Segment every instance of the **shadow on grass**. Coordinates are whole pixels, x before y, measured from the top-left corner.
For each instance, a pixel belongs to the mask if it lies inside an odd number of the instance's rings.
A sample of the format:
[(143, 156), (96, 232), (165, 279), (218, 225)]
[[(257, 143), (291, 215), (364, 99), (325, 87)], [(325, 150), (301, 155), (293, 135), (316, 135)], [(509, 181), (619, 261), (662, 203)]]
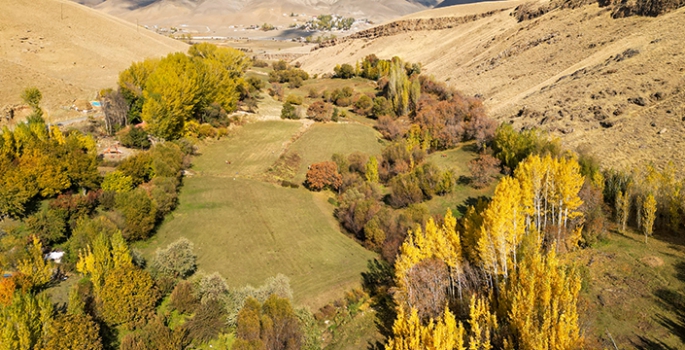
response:
[[(393, 268), (388, 262), (381, 260), (375, 259), (368, 261), (368, 271), (362, 273), (362, 285), (365, 291), (373, 298), (372, 306), (376, 313), (376, 317), (375, 324), (380, 333), (386, 338), (392, 336), (392, 328), (396, 315), (396, 306), (392, 297), (388, 291), (394, 286), (394, 273)], [(368, 343), (368, 350), (384, 349), (384, 345), (377, 341)]]
[[(662, 313), (658, 313), (653, 317), (658, 323), (669, 331), (673, 335), (677, 336), (681, 343), (685, 344), (685, 290), (676, 290), (661, 288), (654, 292), (658, 303), (663, 309), (671, 312), (675, 315), (670, 317)], [(638, 336), (640, 343), (634, 344), (637, 349), (661, 349), (668, 350), (677, 348), (669, 345), (658, 339), (653, 339), (643, 336)], [(674, 266), (676, 270), (676, 278), (685, 283), (685, 262), (679, 262)]]
[(662, 342), (657, 340), (653, 340), (642, 336), (637, 336), (640, 342), (631, 341), (635, 349), (642, 350), (678, 350), (678, 348), (672, 347)]
[(479, 196), (477, 197), (470, 197), (466, 199), (463, 203), (457, 206), (457, 210), (462, 216), (465, 215), (469, 207), (474, 206), (472, 207), (476, 207), (479, 201), (489, 202), (490, 198), (486, 196)]
[(654, 233), (654, 238), (667, 243), (678, 248), (677, 250), (682, 250), (685, 245), (685, 235), (682, 234), (682, 232), (675, 232), (668, 230), (659, 230)]

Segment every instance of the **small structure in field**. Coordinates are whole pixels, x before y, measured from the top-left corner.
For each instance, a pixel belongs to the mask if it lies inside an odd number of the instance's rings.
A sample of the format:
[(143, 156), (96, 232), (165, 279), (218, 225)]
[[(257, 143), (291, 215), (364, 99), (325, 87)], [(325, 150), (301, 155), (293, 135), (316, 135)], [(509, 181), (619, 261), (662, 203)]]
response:
[(61, 263), (61, 260), (65, 253), (62, 251), (54, 251), (47, 254), (45, 254), (44, 259), (48, 261), (53, 261), (58, 264)]

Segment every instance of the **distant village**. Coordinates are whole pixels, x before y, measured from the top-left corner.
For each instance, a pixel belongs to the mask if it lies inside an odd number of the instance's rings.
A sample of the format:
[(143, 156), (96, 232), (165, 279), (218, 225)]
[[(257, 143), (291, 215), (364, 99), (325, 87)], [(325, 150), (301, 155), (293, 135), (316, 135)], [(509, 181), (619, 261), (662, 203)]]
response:
[[(343, 34), (347, 32), (354, 32), (366, 28), (374, 23), (367, 19), (357, 19), (336, 14), (323, 14), (316, 16), (312, 16), (302, 13), (282, 13), (283, 17), (289, 17), (293, 19), (293, 23), (286, 25), (275, 25), (268, 23), (245, 25), (232, 25), (228, 26), (228, 32), (241, 33), (263, 31), (261, 32), (296, 30), (311, 34), (287, 39), (295, 42), (310, 43), (333, 38), (336, 36), (316, 35), (317, 33), (328, 32), (337, 32)], [(216, 33), (207, 26), (182, 24), (178, 26), (166, 27), (154, 25), (143, 25), (144, 28), (154, 31), (160, 34), (173, 37), (180, 40), (215, 40), (238, 39), (250, 39), (250, 36), (214, 35), (205, 35), (205, 33)], [(271, 40), (277, 40), (275, 37)]]

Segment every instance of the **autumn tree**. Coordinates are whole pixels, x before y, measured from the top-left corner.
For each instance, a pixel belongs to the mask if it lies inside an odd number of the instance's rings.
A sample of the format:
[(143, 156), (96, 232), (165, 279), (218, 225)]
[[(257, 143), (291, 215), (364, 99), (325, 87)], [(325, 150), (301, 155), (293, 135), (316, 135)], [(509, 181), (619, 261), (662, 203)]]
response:
[(99, 233), (93, 244), (84, 249), (79, 252), (79, 258), (76, 267), (77, 271), (85, 275), (89, 276), (97, 293), (104, 284), (109, 273), (115, 269), (124, 270), (133, 268), (132, 258), (129, 250), (120, 231), (116, 231), (111, 237), (104, 232)]
[[(577, 162), (572, 158), (541, 157), (532, 155), (519, 164), (514, 177), (504, 177), (498, 185), (490, 202), (479, 202), (479, 210), (470, 207), (458, 225), (449, 211), (440, 226), (431, 218), (425, 224), (425, 230), (419, 227), (409, 233), (395, 261), (395, 287), (393, 295), (398, 316), (387, 349), (446, 348), (493, 349), (569, 349), (581, 346), (583, 341), (578, 324), (577, 302), (580, 289), (580, 276), (576, 270), (561, 263), (556, 256), (557, 243), (571, 248), (578, 243), (580, 228), (571, 220), (581, 215), (579, 192), (584, 180)], [(468, 326), (450, 326), (451, 334), (459, 336), (459, 342), (446, 347), (434, 346), (435, 339), (441, 339), (433, 330), (439, 322), (447, 322), (451, 311), (469, 314)], [(554, 228), (546, 236), (541, 234), (539, 226)], [(440, 321), (440, 305), (445, 306), (444, 321)]]
[(307, 117), (316, 121), (321, 122), (326, 122), (331, 120), (333, 109), (331, 105), (322, 101), (316, 101), (309, 106), (307, 110)]
[(106, 174), (102, 183), (102, 190), (105, 191), (120, 193), (130, 191), (133, 187), (133, 181), (131, 177), (118, 170)]
[(238, 350), (255, 349), (294, 350), (301, 348), (303, 337), (298, 318), (288, 300), (272, 294), (262, 305), (255, 298), (248, 298), (238, 316), (238, 323), (236, 331), (237, 339), (233, 347)]
[(616, 203), (615, 203), (617, 222), (621, 227), (621, 232), (625, 232), (627, 222), (629, 217), (630, 211), (630, 195), (622, 191), (618, 191), (616, 198)]
[(325, 188), (329, 188), (335, 191), (338, 190), (342, 183), (342, 177), (338, 172), (336, 163), (329, 161), (327, 162), (315, 163), (311, 165), (306, 175), (306, 185), (312, 190), (319, 191)]
[(264, 349), (265, 347), (264, 343), (261, 338), (261, 325), (260, 321), (261, 317), (261, 305), (255, 298), (248, 298), (239, 313), (238, 318), (236, 332), (236, 340), (233, 346), (235, 350), (253, 350)]
[(5, 306), (0, 306), (0, 349), (5, 350), (33, 350), (39, 343), (42, 335), (44, 331), (53, 320), (53, 306), (46, 294), (35, 295), (32, 293), (22, 293), (18, 292), (13, 297), (10, 304)]
[(20, 261), (17, 267), (17, 270), (26, 277), (26, 280), (29, 284), (28, 288), (38, 288), (46, 284), (52, 280), (54, 268), (53, 264), (49, 261), (45, 260), (43, 256), (43, 248), (42, 244), (38, 238), (34, 236), (32, 244), (28, 249), (28, 257)]
[(154, 227), (156, 220), (156, 208), (152, 200), (144, 189), (140, 188), (132, 191), (118, 193), (116, 197), (116, 203), (115, 207), (123, 216), (125, 220), (125, 228), (123, 231), (124, 237), (129, 240), (137, 240), (147, 238)]
[(650, 192), (645, 199), (642, 205), (642, 209), (640, 213), (641, 218), (641, 228), (643, 233), (645, 237), (645, 244), (647, 244), (648, 237), (652, 235), (653, 231), (654, 223), (656, 216), (657, 204), (654, 197)]
[(176, 139), (180, 137), (186, 121), (193, 119), (203, 119), (206, 113), (213, 111), (214, 107), (225, 112), (231, 112), (235, 110), (242, 91), (249, 91), (242, 77), (251, 61), (240, 51), (230, 48), (222, 48), (206, 43), (192, 45), (187, 54), (173, 53), (160, 60), (151, 60), (135, 63), (128, 69), (121, 73), (119, 81), (120, 91), (129, 104), (129, 121), (135, 121), (140, 115), (152, 134), (163, 139)]
[(199, 304), (199, 300), (196, 298), (192, 283), (187, 281), (180, 281), (174, 288), (171, 294), (170, 299), (171, 306), (179, 312), (183, 314), (191, 314)]
[[(451, 350), (466, 350), (465, 343), (466, 332), (462, 323), (456, 321), (454, 314), (451, 313), (446, 307), (443, 315), (435, 320), (431, 319), (425, 326), (418, 316), (418, 312), (414, 309), (408, 314), (401, 309), (398, 313), (397, 318), (393, 326), (393, 336), (388, 342), (385, 348), (387, 350), (407, 350), (420, 349)], [(479, 349), (477, 346), (472, 349)]]
[(211, 299), (199, 305), (196, 309), (192, 318), (186, 324), (189, 336), (198, 343), (205, 342), (215, 338), (226, 328), (226, 309), (221, 300), (217, 299)]
[(391, 191), (390, 201), (393, 206), (397, 208), (405, 207), (411, 204), (418, 203), (422, 201), (424, 197), (423, 192), (419, 185), (416, 177), (411, 174), (402, 174), (392, 178), (389, 184)]
[(581, 287), (580, 275), (575, 269), (564, 266), (557, 257), (553, 248), (548, 254), (543, 256), (537, 247), (533, 247), (528, 252), (517, 270), (506, 283), (503, 289), (501, 300), (509, 307), (506, 321), (512, 330), (507, 342), (512, 348), (527, 349), (569, 349), (578, 348), (582, 342), (582, 338), (578, 324), (577, 300)]
[(15, 281), (15, 277), (4, 277), (0, 282), (0, 307), (4, 306), (8, 306), (11, 302), (17, 286)]
[(354, 77), (355, 75), (355, 69), (352, 65), (348, 64), (345, 64), (341, 65), (336, 65), (334, 68), (334, 73), (336, 78), (345, 79), (349, 79)]
[(31, 232), (37, 235), (41, 241), (49, 245), (50, 244), (64, 240), (67, 228), (64, 218), (55, 210), (44, 209), (28, 218), (26, 223)]
[(131, 126), (124, 129), (119, 133), (119, 139), (122, 145), (126, 147), (140, 149), (150, 149), (151, 144), (148, 133), (140, 126)]
[(121, 268), (115, 268), (106, 274), (103, 285), (97, 294), (102, 315), (104, 321), (113, 326), (122, 325), (132, 328), (135, 324), (139, 324), (149, 318), (153, 311), (159, 296), (152, 279), (148, 272), (137, 268), (131, 267), (127, 268), (123, 267)]
[(42, 98), (42, 94), (38, 88), (34, 87), (29, 87), (24, 90), (21, 95), (22, 100), (28, 105), (32, 108), (32, 114), (27, 117), (27, 121), (30, 123), (35, 122), (43, 123), (44, 121), (42, 117), (43, 112), (40, 105)]
[(200, 99), (200, 90), (198, 73), (189, 57), (182, 53), (172, 53), (162, 60), (147, 79), (143, 96), (145, 100), (142, 111), (142, 119), (146, 122), (151, 133), (165, 139), (175, 139), (180, 135), (186, 120), (191, 114)]
[(375, 183), (379, 182), (378, 167), (378, 162), (375, 156), (371, 156), (366, 164), (365, 169), (365, 176), (367, 181), (370, 182)]
[(114, 135), (119, 130), (127, 126), (128, 124), (128, 113), (130, 108), (123, 94), (118, 90), (109, 89), (100, 93), (100, 101), (104, 115), (105, 129), (108, 135)]
[(468, 165), (471, 173), (471, 184), (476, 188), (483, 188), (488, 186), (493, 181), (495, 176), (499, 173), (499, 169), (500, 161), (497, 159), (487, 154), (480, 154), (477, 158), (470, 161)]
[(370, 114), (373, 107), (373, 102), (372, 98), (364, 94), (362, 94), (354, 104), (355, 109), (354, 110), (357, 114), (365, 116)]
[(79, 350), (99, 350), (103, 348), (100, 337), (99, 331), (100, 327), (89, 315), (60, 314), (49, 324), (42, 337), (40, 343), (36, 349), (43, 349), (47, 350), (52, 349)]
[(152, 187), (150, 194), (156, 208), (157, 219), (161, 220), (176, 207), (178, 200), (178, 196), (177, 187), (178, 183), (176, 178), (170, 177), (154, 177), (150, 183)]
[(289, 102), (285, 102), (281, 111), (281, 119), (300, 119), (299, 116), (296, 111), (296, 107), (292, 104)]

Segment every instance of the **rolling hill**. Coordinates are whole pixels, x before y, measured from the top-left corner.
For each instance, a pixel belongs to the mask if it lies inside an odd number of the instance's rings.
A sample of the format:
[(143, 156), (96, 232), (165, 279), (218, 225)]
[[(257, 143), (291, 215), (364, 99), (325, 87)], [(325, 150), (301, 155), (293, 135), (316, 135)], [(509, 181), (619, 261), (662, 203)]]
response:
[(521, 7), (523, 1), (503, 1), (463, 5), (429, 10), (404, 17), (392, 23), (381, 25), (329, 43), (299, 60), (305, 69), (313, 73), (331, 72), (335, 64), (354, 63), (371, 53), (383, 58), (399, 56), (407, 61), (423, 63), (423, 73), (435, 76), (468, 94), (482, 97), (492, 116), (521, 128), (538, 127), (550, 131), (571, 148), (585, 148), (599, 157), (608, 165), (630, 168), (651, 160), (661, 167), (671, 160), (680, 167), (685, 165), (685, 155), (680, 152), (685, 146), (685, 49), (682, 44), (685, 39), (682, 23), (685, 18), (685, 7), (656, 17), (631, 16), (620, 19), (612, 8), (590, 4), (568, 7), (550, 7), (550, 2), (529, 3)]
[(377, 22), (382, 22), (438, 5), (443, 0), (379, 0), (375, 1), (353, 0), (186, 0), (74, 0), (83, 4), (94, 7), (99, 10), (133, 22), (137, 20), (142, 24), (164, 26), (179, 26), (184, 25), (209, 27), (213, 33), (218, 28), (233, 25), (246, 25), (268, 23), (276, 25), (287, 25), (294, 22), (290, 14), (304, 14), (303, 20), (319, 14), (339, 14), (347, 17), (364, 18)]
[(138, 28), (134, 25), (70, 1), (48, 0), (4, 0), (0, 14), (0, 100), (0, 106), (20, 103), (20, 94), (26, 87), (35, 86), (41, 90), (44, 98), (43, 103), (53, 117), (60, 117), (62, 106), (70, 106), (73, 100), (79, 98), (92, 98), (99, 89), (115, 86), (120, 71), (128, 67), (132, 62), (149, 57), (163, 56), (171, 52), (187, 50), (187, 44)]

